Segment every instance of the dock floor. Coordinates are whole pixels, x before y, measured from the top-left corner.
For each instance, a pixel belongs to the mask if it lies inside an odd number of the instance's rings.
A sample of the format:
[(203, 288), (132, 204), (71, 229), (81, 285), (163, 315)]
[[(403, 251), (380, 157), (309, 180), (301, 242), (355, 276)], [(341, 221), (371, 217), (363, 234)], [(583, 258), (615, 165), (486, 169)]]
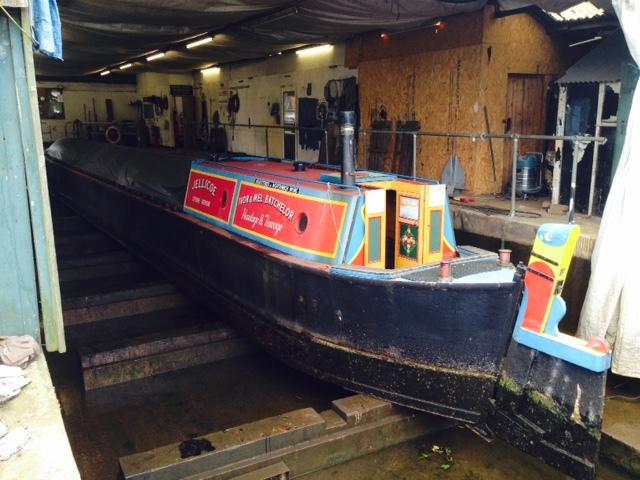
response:
[[(453, 200), (451, 203), (454, 228), (461, 231), (486, 237), (500, 239), (525, 246), (532, 246), (537, 228), (544, 223), (567, 223), (567, 213), (560, 211), (554, 214), (553, 207), (550, 212), (542, 206), (546, 199), (540, 198), (518, 199), (516, 203), (516, 217), (509, 217), (511, 202), (509, 198), (500, 196), (478, 196), (469, 198), (473, 201), (468, 203)], [(580, 225), (582, 232), (576, 248), (575, 257), (586, 260), (590, 260), (599, 229), (600, 221), (599, 217), (576, 214), (574, 222)]]

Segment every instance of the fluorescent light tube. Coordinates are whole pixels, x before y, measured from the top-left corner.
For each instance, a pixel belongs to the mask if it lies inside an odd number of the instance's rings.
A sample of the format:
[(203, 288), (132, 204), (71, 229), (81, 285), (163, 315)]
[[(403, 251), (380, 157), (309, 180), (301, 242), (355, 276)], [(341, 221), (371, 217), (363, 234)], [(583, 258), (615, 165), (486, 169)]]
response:
[(165, 52), (158, 52), (147, 57), (146, 60), (149, 62), (159, 59), (165, 56)]
[(187, 44), (185, 48), (189, 49), (208, 43), (212, 41), (214, 37), (209, 36), (195, 41)]
[(328, 52), (333, 49), (333, 45), (329, 44), (322, 45), (296, 50), (296, 54), (302, 56), (306, 56), (318, 54)]
[(101, 72), (100, 71), (100, 76), (105, 76), (110, 74), (112, 72), (109, 70), (105, 70)]
[(124, 70), (130, 68), (132, 65), (132, 63), (127, 63), (125, 64), (120, 66), (119, 68), (120, 70)]

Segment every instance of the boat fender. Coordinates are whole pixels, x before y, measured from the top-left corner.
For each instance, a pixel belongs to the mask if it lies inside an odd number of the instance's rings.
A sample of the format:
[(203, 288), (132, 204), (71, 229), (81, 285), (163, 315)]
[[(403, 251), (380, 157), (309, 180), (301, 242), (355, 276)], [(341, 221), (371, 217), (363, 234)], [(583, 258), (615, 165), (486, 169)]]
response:
[(121, 130), (115, 125), (110, 125), (105, 131), (104, 135), (107, 143), (114, 144), (119, 144), (122, 138)]

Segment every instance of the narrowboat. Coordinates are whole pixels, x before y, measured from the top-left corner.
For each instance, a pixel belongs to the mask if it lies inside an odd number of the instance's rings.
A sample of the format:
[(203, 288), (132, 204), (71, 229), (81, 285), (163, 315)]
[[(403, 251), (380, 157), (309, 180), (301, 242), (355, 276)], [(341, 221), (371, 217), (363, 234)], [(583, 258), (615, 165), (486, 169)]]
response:
[(289, 365), (321, 379), (407, 407), (463, 422), (487, 438), (498, 436), (577, 478), (593, 478), (597, 459), (609, 350), (602, 341), (585, 342), (557, 331), (565, 310), (560, 294), (580, 229), (574, 225), (544, 225), (538, 233), (529, 265), (516, 267), (496, 253), (456, 244), (445, 184), (388, 173), (353, 169), (348, 131), (345, 135), (345, 161), (342, 169), (233, 153), (215, 156), (129, 148), (72, 139), (57, 140), (46, 152), (50, 190), (81, 215), (156, 266), (211, 309), (235, 312), (228, 318), (270, 354)]

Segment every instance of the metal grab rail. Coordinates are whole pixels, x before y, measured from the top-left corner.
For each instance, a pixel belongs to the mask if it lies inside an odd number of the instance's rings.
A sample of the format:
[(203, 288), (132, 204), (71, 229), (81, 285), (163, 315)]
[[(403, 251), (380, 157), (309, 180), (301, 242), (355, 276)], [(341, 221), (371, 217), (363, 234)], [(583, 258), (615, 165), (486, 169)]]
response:
[[(516, 217), (516, 190), (517, 162), (519, 154), (520, 140), (535, 140), (564, 141), (573, 143), (573, 153), (571, 173), (571, 188), (568, 217), (568, 222), (573, 224), (575, 216), (575, 200), (577, 176), (577, 165), (580, 156), (579, 149), (575, 147), (577, 142), (605, 144), (608, 138), (602, 136), (566, 135), (547, 135), (511, 133), (507, 134), (480, 132), (427, 131), (423, 130), (412, 131), (408, 130), (382, 130), (366, 128), (359, 128), (357, 131), (358, 141), (361, 135), (364, 137), (364, 152), (365, 158), (367, 153), (367, 135), (373, 134), (394, 135), (411, 135), (413, 139), (412, 177), (417, 177), (417, 143), (418, 137), (458, 138), (471, 140), (473, 142), (494, 139), (509, 140), (513, 142), (513, 147), (511, 189), (511, 200), (510, 217)], [(208, 127), (215, 126), (229, 127), (254, 128), (301, 131), (322, 131), (326, 147), (328, 139), (328, 132), (326, 128), (314, 127), (300, 127), (296, 125), (271, 125), (244, 123), (208, 123)], [(325, 147), (325, 163), (329, 165), (328, 148)], [(592, 204), (591, 197), (588, 204)]]

